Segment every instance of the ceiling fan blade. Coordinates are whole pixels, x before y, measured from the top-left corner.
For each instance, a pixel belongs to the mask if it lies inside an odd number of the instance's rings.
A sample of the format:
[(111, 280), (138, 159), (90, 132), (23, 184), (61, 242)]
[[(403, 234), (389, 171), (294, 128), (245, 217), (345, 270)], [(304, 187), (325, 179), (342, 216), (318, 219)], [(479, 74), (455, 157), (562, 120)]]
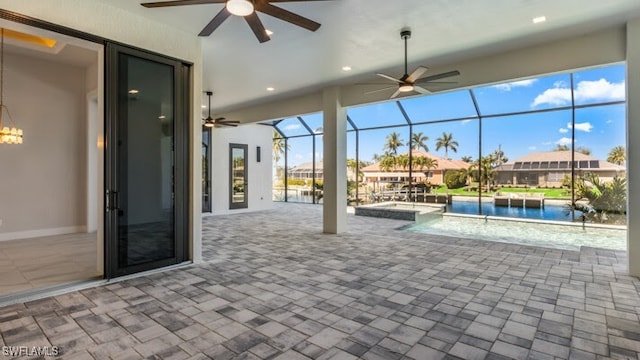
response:
[(247, 23), (260, 43), (263, 43), (270, 40), (270, 36), (266, 33), (266, 29), (257, 15), (255, 11), (249, 15), (245, 16), (244, 18)]
[(377, 75), (381, 77), (392, 81), (398, 83), (402, 81), (399, 79), (394, 78), (390, 76), (383, 74), (379, 73), (375, 75)]
[(420, 66), (409, 75), (406, 80), (408, 82), (413, 83), (423, 75), (428, 69), (429, 68), (422, 66)]
[(269, 3), (262, 1), (258, 1), (255, 5), (255, 9), (266, 14), (301, 27), (311, 31), (315, 31), (320, 28), (321, 24), (309, 19), (289, 11), (269, 4)]
[(217, 117), (219, 118), (215, 118), (214, 121), (217, 122), (226, 120), (226, 118), (224, 117)]
[(402, 93), (398, 90), (393, 94), (391, 95), (390, 99), (392, 99), (397, 97)]
[(231, 14), (225, 7), (202, 29), (198, 36), (208, 36), (220, 26)]
[(432, 92), (422, 87), (414, 85), (414, 91), (415, 91), (421, 94), (431, 94)]
[(335, 1), (333, 0), (267, 0), (270, 2), (296, 2), (313, 1)]
[(369, 94), (378, 93), (376, 92), (386, 91), (388, 90), (397, 88), (397, 86), (393, 86), (391, 87), (387, 87), (380, 89), (378, 89), (370, 91), (364, 93), (365, 95)]
[(460, 72), (457, 70), (453, 70), (455, 71), (451, 71), (422, 78), (415, 81), (415, 83), (422, 83), (437, 80), (446, 78), (460, 75)]
[(225, 120), (221, 121), (218, 121), (218, 123), (231, 124), (239, 124), (240, 122), (241, 121), (233, 120)]
[(141, 3), (141, 5), (147, 8), (169, 7), (172, 6), (195, 5), (205, 4), (224, 3), (227, 1), (225, 0), (177, 0), (175, 1), (163, 1), (153, 2)]

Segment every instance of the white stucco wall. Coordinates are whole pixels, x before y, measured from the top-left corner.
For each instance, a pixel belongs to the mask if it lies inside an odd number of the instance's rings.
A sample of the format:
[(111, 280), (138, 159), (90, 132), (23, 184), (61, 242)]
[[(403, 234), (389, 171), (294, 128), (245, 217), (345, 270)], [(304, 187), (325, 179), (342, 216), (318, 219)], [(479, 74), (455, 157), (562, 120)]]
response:
[[(212, 172), (211, 176), (212, 190), (212, 214), (215, 215), (265, 210), (273, 207), (272, 198), (272, 127), (254, 124), (240, 126), (236, 128), (214, 128), (212, 134)], [(229, 210), (229, 147), (231, 143), (248, 145), (247, 157), (248, 165), (248, 208)], [(261, 147), (261, 161), (257, 162), (257, 146)]]

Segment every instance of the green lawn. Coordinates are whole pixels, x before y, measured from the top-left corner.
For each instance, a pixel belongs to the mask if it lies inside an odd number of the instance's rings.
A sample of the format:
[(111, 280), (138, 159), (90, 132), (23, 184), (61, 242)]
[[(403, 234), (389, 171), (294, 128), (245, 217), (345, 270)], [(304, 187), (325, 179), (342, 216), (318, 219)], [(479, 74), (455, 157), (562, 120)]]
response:
[[(532, 194), (544, 194), (544, 197), (548, 199), (570, 199), (570, 195), (566, 189), (551, 189), (537, 188), (533, 189), (529, 188), (517, 188), (505, 187), (498, 190), (502, 193), (509, 193)], [(459, 196), (471, 196), (478, 197), (478, 191), (469, 191), (465, 188), (453, 189), (448, 189), (444, 186), (436, 189), (432, 189), (432, 193), (440, 194), (444, 194), (446, 193)], [(482, 196), (490, 197), (494, 195), (495, 192), (483, 192)]]

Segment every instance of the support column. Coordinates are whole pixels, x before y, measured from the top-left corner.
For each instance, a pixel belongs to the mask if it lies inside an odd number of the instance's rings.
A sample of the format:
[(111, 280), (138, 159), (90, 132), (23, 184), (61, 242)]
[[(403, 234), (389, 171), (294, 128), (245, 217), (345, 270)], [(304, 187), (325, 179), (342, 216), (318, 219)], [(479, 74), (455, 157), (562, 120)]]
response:
[(628, 193), (627, 206), (628, 234), (627, 238), (628, 248), (629, 274), (640, 277), (640, 17), (627, 22), (627, 37), (626, 41), (627, 49), (627, 124), (627, 181)]
[(340, 97), (340, 89), (336, 87), (330, 87), (323, 90), (323, 167), (324, 177), (323, 200), (323, 233), (337, 234), (346, 231), (347, 227), (346, 221), (347, 209), (347, 177), (346, 170), (347, 138), (346, 134), (347, 126), (346, 108), (342, 107)]

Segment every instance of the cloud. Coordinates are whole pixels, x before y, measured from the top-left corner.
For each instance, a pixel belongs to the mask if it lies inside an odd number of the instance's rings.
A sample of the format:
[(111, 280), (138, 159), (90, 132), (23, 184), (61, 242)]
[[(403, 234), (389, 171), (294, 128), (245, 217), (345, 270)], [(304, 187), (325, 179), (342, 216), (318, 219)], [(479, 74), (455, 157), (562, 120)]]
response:
[(537, 147), (535, 146), (529, 146), (528, 149), (532, 151), (537, 149)]
[[(593, 129), (593, 125), (589, 122), (585, 122), (583, 123), (576, 123), (575, 125), (575, 129), (580, 131), (589, 132)], [(568, 129), (571, 129), (571, 123), (568, 123), (567, 126)]]
[(284, 130), (291, 131), (296, 130), (301, 128), (301, 125), (297, 124), (291, 124), (284, 127)]
[(514, 88), (519, 87), (528, 87), (533, 85), (537, 80), (538, 79), (526, 79), (528, 80), (524, 80), (507, 83), (494, 85), (493, 88), (503, 91), (510, 91)]
[(559, 145), (571, 145), (571, 139), (566, 137), (563, 137), (557, 141), (556, 144)]
[(559, 131), (561, 133), (568, 133), (569, 130), (566, 128), (560, 128)]
[[(577, 86), (574, 92), (575, 102), (597, 101), (615, 101), (624, 100), (626, 96), (625, 91), (625, 82), (612, 83), (605, 79), (591, 81), (580, 81)], [(555, 105), (567, 105), (571, 104), (571, 89), (561, 82), (557, 82), (554, 87), (546, 90), (535, 98), (531, 106), (534, 107), (544, 104)]]
[(554, 143), (550, 141), (546, 141), (548, 142), (543, 142), (542, 145), (549, 146), (547, 145), (551, 145)]
[(607, 121), (606, 119), (606, 124), (610, 124), (614, 122), (613, 121), (612, 119), (608, 119)]
[(556, 105), (556, 106), (569, 104), (571, 101), (571, 90), (567, 88), (552, 88), (546, 90), (535, 98), (531, 106), (535, 107), (543, 104)]

